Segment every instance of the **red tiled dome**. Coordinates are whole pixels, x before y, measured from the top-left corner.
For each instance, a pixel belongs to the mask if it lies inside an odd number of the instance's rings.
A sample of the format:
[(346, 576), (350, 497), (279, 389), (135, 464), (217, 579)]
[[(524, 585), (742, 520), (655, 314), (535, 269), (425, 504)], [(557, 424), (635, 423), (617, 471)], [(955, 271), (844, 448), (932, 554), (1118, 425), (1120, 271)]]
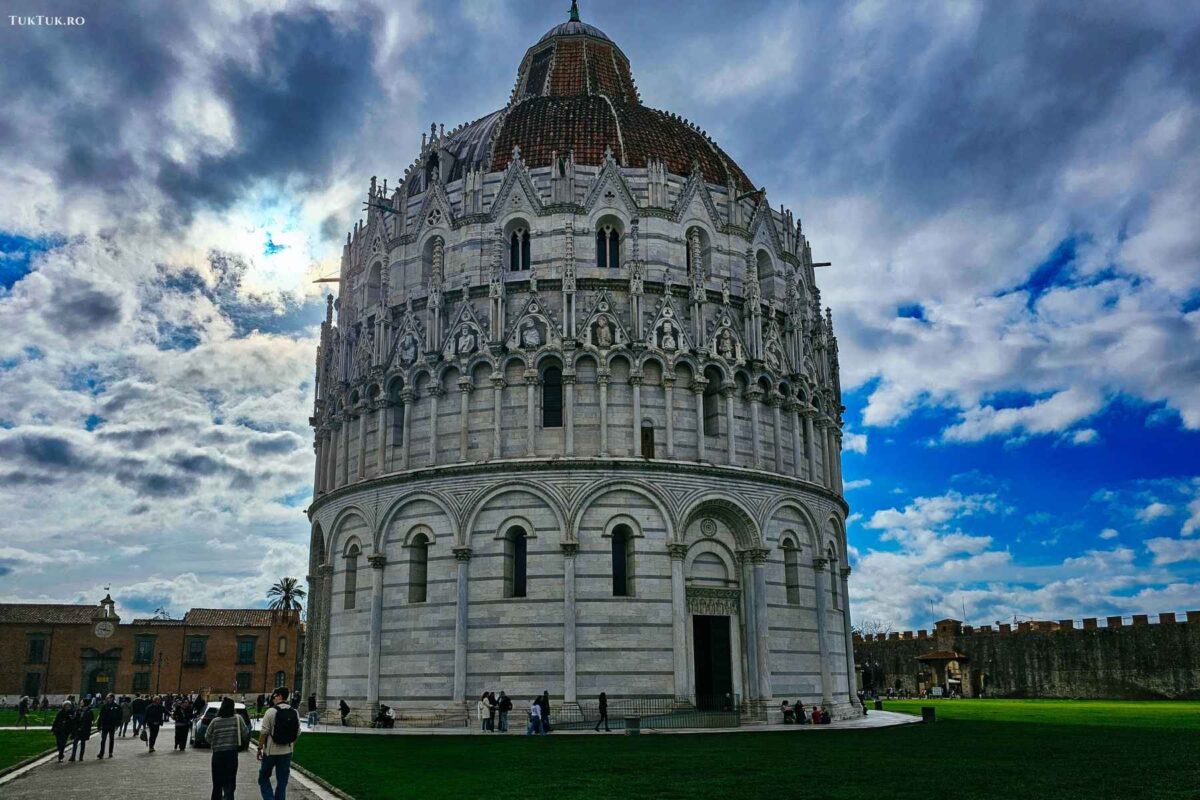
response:
[(451, 181), (470, 168), (481, 167), (490, 171), (504, 170), (510, 163), (514, 146), (519, 146), (524, 163), (531, 167), (549, 166), (556, 151), (561, 157), (572, 151), (577, 164), (600, 165), (610, 147), (619, 165), (644, 168), (650, 159), (661, 159), (671, 173), (689, 175), (697, 163), (706, 181), (724, 186), (733, 183), (740, 192), (755, 187), (738, 165), (708, 136), (678, 116), (642, 105), (626, 56), (601, 30), (579, 21), (573, 7), (571, 20), (552, 28), (524, 55), (509, 105), (455, 131), (443, 144), (455, 157)]

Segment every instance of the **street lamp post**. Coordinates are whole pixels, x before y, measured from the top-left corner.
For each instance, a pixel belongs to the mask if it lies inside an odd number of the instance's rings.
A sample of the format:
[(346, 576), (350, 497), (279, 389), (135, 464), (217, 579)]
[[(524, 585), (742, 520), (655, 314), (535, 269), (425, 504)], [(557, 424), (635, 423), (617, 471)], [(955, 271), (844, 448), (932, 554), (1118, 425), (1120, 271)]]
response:
[(161, 694), (161, 674), (163, 658), (162, 652), (161, 651), (157, 653), (157, 672), (156, 687), (155, 694)]

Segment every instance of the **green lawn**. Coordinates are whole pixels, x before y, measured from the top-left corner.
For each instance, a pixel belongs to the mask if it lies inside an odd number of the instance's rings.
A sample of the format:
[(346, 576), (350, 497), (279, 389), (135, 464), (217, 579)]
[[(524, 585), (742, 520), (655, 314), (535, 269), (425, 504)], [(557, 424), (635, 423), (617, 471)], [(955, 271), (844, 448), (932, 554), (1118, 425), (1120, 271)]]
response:
[[(30, 712), (28, 716), (28, 724), (32, 726), (37, 725), (50, 725), (59, 709), (56, 707), (51, 707), (45, 711), (37, 710)], [(18, 719), (18, 713), (16, 709), (0, 709), (0, 727), (16, 726)]]
[[(965, 700), (937, 702), (938, 723), (869, 730), (830, 730), (786, 733), (609, 736), (437, 736), (303, 735), (298, 742), (296, 761), (360, 800), (391, 798), (524, 798), (541, 794), (556, 798), (632, 797), (675, 798), (909, 798), (919, 800), (995, 798), (1040, 800), (1153, 798), (1157, 800), (1200, 798), (1200, 703), (1154, 703)], [(921, 702), (887, 702), (886, 709), (919, 712)]]
[(54, 747), (54, 739), (48, 731), (32, 731), (28, 732), (8, 731), (0, 731), (0, 770), (5, 769), (32, 756)]

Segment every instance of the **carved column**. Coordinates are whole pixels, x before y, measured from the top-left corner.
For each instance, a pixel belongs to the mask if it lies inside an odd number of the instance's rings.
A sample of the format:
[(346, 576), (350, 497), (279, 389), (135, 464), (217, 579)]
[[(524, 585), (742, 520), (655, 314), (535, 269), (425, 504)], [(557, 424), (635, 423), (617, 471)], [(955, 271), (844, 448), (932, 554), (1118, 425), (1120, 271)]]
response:
[(641, 388), (644, 378), (642, 374), (631, 374), (629, 380), (632, 390), (633, 424), (633, 453), (636, 457), (641, 454), (640, 447), (640, 441), (642, 422), (641, 399)]
[(754, 585), (755, 632), (757, 637), (758, 659), (758, 684), (759, 697), (766, 699), (772, 697), (769, 649), (769, 632), (768, 599), (766, 580), (766, 562), (769, 551), (763, 548), (756, 548), (749, 551), (752, 562), (752, 574)]
[(824, 558), (814, 558), (813, 565), (815, 578), (817, 609), (817, 628), (821, 675), (821, 686), (822, 706), (828, 708), (832, 707), (832, 685), (827, 628), (827, 570), (828, 560)]
[(665, 401), (666, 448), (667, 458), (674, 458), (674, 427), (673, 423), (674, 415), (674, 397), (673, 388), (675, 379), (673, 374), (664, 375), (663, 382), (665, 393)]
[(793, 474), (798, 478), (802, 478), (803, 474), (802, 443), (802, 420), (800, 412), (801, 406), (797, 401), (792, 400), (786, 405), (791, 417), (793, 460)]
[(320, 621), (326, 613), (321, 606), (323, 592), (320, 574), (308, 574), (306, 578), (307, 584), (308, 611), (307, 644), (305, 650), (303, 666), (304, 671), (303, 676), (309, 690), (305, 694), (315, 691), (317, 673), (318, 639), (317, 634)]
[(403, 408), (401, 468), (408, 469), (410, 460), (411, 426), (413, 391), (410, 387), (405, 387), (401, 392), (401, 401)]
[(532, 457), (536, 455), (536, 443), (535, 439), (536, 421), (536, 387), (538, 383), (538, 375), (535, 369), (527, 369), (524, 374), (524, 378), (526, 386), (527, 408), (526, 451), (526, 455)]
[(743, 588), (743, 597), (741, 607), (743, 619), (743, 628), (746, 632), (745, 643), (748, 672), (745, 692), (749, 700), (759, 695), (759, 677), (760, 673), (757, 622), (756, 584), (753, 572), (753, 560), (748, 551), (739, 551), (740, 582)]
[(857, 706), (858, 702), (855, 665), (853, 649), (853, 636), (849, 606), (848, 583), (848, 578), (852, 571), (848, 566), (840, 571), (841, 587), (841, 595), (843, 599), (843, 633), (845, 644), (845, 652), (847, 671), (848, 693), (851, 704)]
[(563, 541), (561, 544), (564, 560), (564, 703), (576, 703), (576, 578), (575, 569), (578, 541)]
[(695, 397), (697, 442), (697, 457), (699, 461), (706, 461), (706, 456), (704, 399), (704, 394), (708, 381), (703, 378), (698, 378), (693, 382), (692, 387)]
[(565, 455), (569, 457), (574, 456), (574, 404), (576, 377), (576, 373), (564, 371), (562, 375), (562, 379), (564, 390), (564, 405), (563, 410), (565, 431), (564, 440)]
[(498, 372), (491, 374), (491, 384), (493, 388), (493, 434), (492, 459), (499, 459), (503, 457), (502, 440), (502, 421), (503, 395), (506, 382), (502, 375)]
[(430, 466), (437, 465), (438, 424), (439, 408), (439, 398), (444, 395), (445, 391), (440, 385), (431, 385), (428, 390), (430, 398), (429, 441), (428, 446), (429, 462)]
[(807, 476), (808, 480), (814, 483), (819, 483), (815, 466), (814, 439), (813, 420), (815, 411), (811, 406), (807, 406), (802, 412), (804, 425), (805, 449), (805, 458), (807, 466)]
[(349, 484), (349, 448), (351, 417), (348, 409), (343, 416), (341, 427), (342, 443), (342, 453), (341, 476), (340, 486), (344, 486)]
[(323, 488), (321, 484), (322, 474), (322, 458), (323, 454), (322, 450), (323, 432), (318, 428), (314, 437), (313, 447), (314, 453), (314, 471), (313, 486), (314, 496), (323, 493)]
[(764, 395), (763, 391), (757, 387), (752, 387), (745, 392), (745, 399), (750, 403), (751, 419), (751, 430), (753, 453), (753, 466), (757, 469), (762, 469), (760, 414), (759, 408)]
[(470, 395), (474, 388), (472, 380), (469, 376), (463, 375), (458, 382), (458, 387), (460, 391), (460, 427), (459, 436), (460, 462), (468, 461), (469, 443), (469, 403)]
[(322, 484), (325, 492), (330, 492), (336, 488), (336, 457), (337, 445), (332, 424), (324, 432), (323, 454), (324, 462), (322, 472)]
[(842, 443), (842, 433), (835, 425), (831, 427), (831, 439), (832, 459), (834, 475), (834, 489), (839, 495), (844, 493), (843, 488), (842, 465), (841, 461)]
[(773, 417), (773, 427), (774, 471), (780, 473), (784, 472), (784, 465), (782, 443), (783, 430), (782, 425), (782, 408), (783, 398), (781, 394), (776, 391), (772, 391), (767, 399), (768, 406), (772, 409)]
[(460, 702), (465, 700), (467, 669), (467, 656), (469, 613), (469, 601), (468, 568), (472, 551), (470, 547), (460, 545), (452, 548), (456, 561), (457, 575), (455, 640), (453, 700)]
[(597, 377), (600, 412), (600, 457), (608, 456), (608, 388), (610, 376), (607, 370), (603, 370)]
[[(685, 544), (673, 542), (667, 545), (671, 561), (672, 619), (674, 690), (676, 700), (686, 698), (690, 693), (689, 662), (687, 648), (687, 625), (688, 615), (684, 569), (684, 561), (688, 548)], [(734, 659), (740, 658), (735, 649)]]
[(730, 466), (736, 466), (736, 416), (735, 411), (736, 385), (732, 383), (722, 385), (721, 394), (725, 400), (727, 417), (728, 438), (727, 451), (727, 461)]
[(374, 714), (379, 700), (380, 658), (382, 628), (382, 609), (384, 568), (387, 560), (383, 555), (377, 554), (369, 557), (368, 562), (372, 570), (372, 593), (371, 597), (368, 654), (367, 702)]
[(390, 427), (391, 400), (383, 399), (377, 404), (378, 422), (377, 445), (377, 455), (378, 475), (385, 475), (388, 471), (388, 435)]
[(358, 423), (359, 431), (357, 476), (357, 480), (361, 481), (366, 479), (366, 456), (367, 424), (370, 411), (370, 405), (364, 400), (359, 409)]
[(331, 612), (332, 582), (333, 568), (332, 564), (323, 564), (318, 567), (318, 573), (321, 578), (321, 584), (322, 594), (320, 603), (323, 613), (318, 625), (319, 629), (315, 638), (318, 652), (315, 664), (317, 675), (313, 686), (321, 700), (328, 702), (326, 690), (328, 673), (328, 648), (331, 620)]

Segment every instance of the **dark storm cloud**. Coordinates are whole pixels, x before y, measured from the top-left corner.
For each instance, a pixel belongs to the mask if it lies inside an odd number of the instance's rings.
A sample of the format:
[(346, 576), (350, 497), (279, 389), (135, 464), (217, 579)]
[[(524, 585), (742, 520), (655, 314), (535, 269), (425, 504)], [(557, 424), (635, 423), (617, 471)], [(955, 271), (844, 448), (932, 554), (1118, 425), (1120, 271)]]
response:
[(289, 432), (280, 433), (266, 436), (250, 441), (247, 447), (250, 453), (256, 456), (262, 456), (288, 453), (302, 446), (305, 442), (300, 436)]
[(323, 11), (311, 10), (298, 15), (275, 14), (256, 18), (257, 31), (261, 44), (256, 66), (232, 60), (217, 70), (216, 91), (228, 104), (238, 136), (237, 150), (227, 154), (205, 158), (187, 166), (165, 161), (158, 175), (158, 185), (186, 210), (199, 203), (223, 208), (233, 202), (250, 182), (260, 178), (299, 175), (319, 182), (342, 145), (356, 135), (365, 99), (378, 87), (369, 67), (372, 49), (368, 30), (348, 28)]
[(0, 439), (0, 460), (19, 463), (30, 468), (39, 468), (57, 471), (70, 471), (75, 472), (85, 469), (88, 465), (72, 444), (64, 438), (48, 433), (38, 433), (26, 431)]
[(80, 285), (68, 288), (56, 298), (53, 308), (48, 315), (51, 324), (62, 333), (69, 336), (106, 328), (117, 323), (121, 317), (121, 304), (118, 298), (93, 286)]

